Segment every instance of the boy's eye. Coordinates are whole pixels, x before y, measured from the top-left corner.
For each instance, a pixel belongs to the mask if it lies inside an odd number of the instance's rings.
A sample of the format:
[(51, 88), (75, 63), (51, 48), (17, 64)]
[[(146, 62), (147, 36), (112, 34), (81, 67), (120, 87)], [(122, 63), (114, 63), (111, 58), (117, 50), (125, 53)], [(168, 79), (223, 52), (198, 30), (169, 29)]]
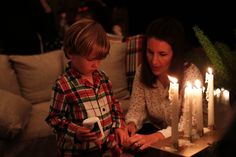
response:
[(87, 61), (93, 61), (97, 59), (87, 58), (86, 57)]

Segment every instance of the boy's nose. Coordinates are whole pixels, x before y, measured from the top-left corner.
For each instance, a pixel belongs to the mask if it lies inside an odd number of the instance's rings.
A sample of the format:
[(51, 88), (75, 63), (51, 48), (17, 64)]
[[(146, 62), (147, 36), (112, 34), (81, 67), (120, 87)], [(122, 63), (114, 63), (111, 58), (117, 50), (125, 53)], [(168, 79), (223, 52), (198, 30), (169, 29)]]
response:
[(97, 69), (99, 67), (100, 63), (100, 61), (94, 61), (93, 66), (93, 67)]

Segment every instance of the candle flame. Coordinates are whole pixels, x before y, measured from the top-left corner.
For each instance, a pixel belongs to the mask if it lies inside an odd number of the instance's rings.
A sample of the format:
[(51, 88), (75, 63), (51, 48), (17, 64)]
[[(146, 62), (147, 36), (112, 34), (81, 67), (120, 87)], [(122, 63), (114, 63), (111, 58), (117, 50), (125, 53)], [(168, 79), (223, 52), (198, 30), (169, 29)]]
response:
[(219, 98), (221, 91), (218, 87), (215, 91), (214, 89), (214, 95), (218, 96)]
[(223, 93), (224, 97), (229, 98), (229, 91), (228, 90), (224, 90)]
[(186, 83), (186, 87), (191, 88), (192, 88), (192, 84), (188, 81)]
[(213, 72), (212, 68), (208, 67), (208, 70), (209, 74), (212, 74)]
[(196, 79), (198, 80), (195, 80), (195, 85), (197, 88), (201, 88), (201, 84), (200, 80)]
[(174, 77), (168, 76), (168, 79), (173, 83), (177, 83), (178, 81), (178, 79)]

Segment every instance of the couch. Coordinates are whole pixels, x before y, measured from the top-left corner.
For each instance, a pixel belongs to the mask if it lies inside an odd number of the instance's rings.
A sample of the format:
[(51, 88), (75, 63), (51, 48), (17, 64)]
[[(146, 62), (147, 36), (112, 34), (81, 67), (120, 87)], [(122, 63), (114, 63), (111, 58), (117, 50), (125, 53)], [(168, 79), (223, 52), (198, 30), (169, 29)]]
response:
[[(0, 69), (1, 73), (0, 80), (0, 154), (1, 157), (43, 157), (41, 156), (52, 157), (56, 156), (56, 144), (55, 135), (52, 129), (46, 124), (45, 119), (49, 111), (49, 106), (51, 103), (51, 87), (58, 76), (64, 72), (67, 61), (62, 50), (55, 50), (53, 51), (40, 54), (23, 56), (24, 55), (10, 55), (0, 54)], [(129, 38), (124, 42), (117, 38), (111, 36), (111, 49), (108, 56), (101, 64), (101, 68), (110, 78), (113, 84), (113, 90), (116, 97), (120, 100), (125, 115), (127, 110), (132, 87), (132, 83), (136, 68), (140, 62), (141, 43), (142, 35), (138, 35)]]

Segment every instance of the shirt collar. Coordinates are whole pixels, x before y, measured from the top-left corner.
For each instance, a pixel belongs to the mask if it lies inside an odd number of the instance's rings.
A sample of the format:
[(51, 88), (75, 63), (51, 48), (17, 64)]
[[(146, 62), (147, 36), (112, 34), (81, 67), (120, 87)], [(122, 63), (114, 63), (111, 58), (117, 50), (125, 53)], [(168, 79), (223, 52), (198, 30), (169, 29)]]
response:
[[(70, 78), (70, 79), (75, 87), (80, 86), (78, 85), (82, 86), (80, 85), (90, 86), (88, 82), (89, 81), (85, 81), (87, 80), (81, 78), (82, 75), (71, 66), (71, 62), (69, 61), (66, 68), (66, 72), (67, 72)], [(98, 70), (95, 70), (92, 75), (94, 81), (94, 85), (92, 86), (97, 87), (100, 85), (100, 82), (102, 78), (102, 72)]]

